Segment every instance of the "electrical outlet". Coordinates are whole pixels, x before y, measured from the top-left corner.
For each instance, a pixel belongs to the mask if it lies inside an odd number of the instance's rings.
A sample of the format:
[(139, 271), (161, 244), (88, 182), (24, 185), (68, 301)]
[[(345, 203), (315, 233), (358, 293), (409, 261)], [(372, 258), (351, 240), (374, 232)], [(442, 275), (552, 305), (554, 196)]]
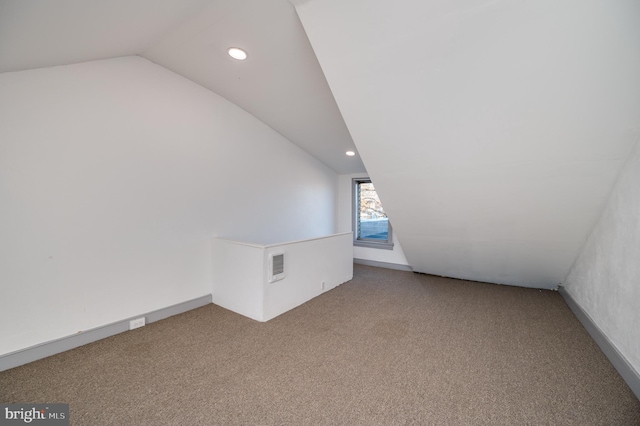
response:
[(321, 284), (321, 288), (324, 292), (325, 288), (325, 281), (322, 281)]
[(131, 330), (145, 326), (145, 317), (141, 317), (141, 318), (130, 320), (130, 330)]

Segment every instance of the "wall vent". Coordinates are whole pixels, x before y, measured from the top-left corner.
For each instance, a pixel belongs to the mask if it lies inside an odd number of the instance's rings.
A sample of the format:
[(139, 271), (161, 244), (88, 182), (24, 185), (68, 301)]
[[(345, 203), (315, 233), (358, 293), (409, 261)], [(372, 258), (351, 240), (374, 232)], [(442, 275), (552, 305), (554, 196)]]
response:
[(284, 253), (274, 253), (269, 255), (269, 279), (268, 277), (269, 282), (279, 281), (285, 277), (284, 266)]

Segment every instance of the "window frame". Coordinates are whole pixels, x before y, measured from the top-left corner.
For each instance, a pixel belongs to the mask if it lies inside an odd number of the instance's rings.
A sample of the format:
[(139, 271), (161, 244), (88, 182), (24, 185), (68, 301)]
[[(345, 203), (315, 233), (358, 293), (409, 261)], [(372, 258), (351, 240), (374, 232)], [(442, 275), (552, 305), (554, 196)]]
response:
[(363, 239), (358, 238), (358, 224), (360, 219), (359, 210), (359, 185), (363, 183), (372, 183), (371, 178), (352, 178), (352, 222), (353, 244), (354, 246), (379, 249), (392, 250), (394, 249), (392, 226), (390, 220), (388, 223), (388, 236), (387, 240)]

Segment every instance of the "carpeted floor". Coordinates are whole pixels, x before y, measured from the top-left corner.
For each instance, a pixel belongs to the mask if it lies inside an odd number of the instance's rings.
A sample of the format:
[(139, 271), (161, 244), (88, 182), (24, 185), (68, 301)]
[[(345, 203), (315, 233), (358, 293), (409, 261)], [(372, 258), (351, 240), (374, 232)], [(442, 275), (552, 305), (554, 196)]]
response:
[(210, 305), (46, 359), (0, 373), (0, 402), (70, 402), (71, 425), (570, 425), (640, 425), (640, 404), (556, 292), (476, 283), (355, 265), (353, 280), (269, 322), (259, 323), (218, 307)]

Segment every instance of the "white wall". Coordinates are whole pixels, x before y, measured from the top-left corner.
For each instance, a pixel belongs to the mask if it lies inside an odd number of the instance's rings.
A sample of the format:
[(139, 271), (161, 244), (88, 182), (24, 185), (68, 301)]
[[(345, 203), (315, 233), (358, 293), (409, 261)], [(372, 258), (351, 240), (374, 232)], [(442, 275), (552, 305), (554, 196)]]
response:
[(576, 0), (496, 1), (400, 0), (392, 2), (349, 0), (298, 0), (296, 8), (356, 146), (392, 221), (409, 263), (415, 271), (475, 280), (535, 287), (555, 288), (564, 278), (602, 210), (621, 167), (640, 134), (640, 3), (636, 0)]
[(627, 163), (596, 226), (587, 241), (564, 283), (565, 289), (590, 317), (634, 368), (636, 372), (640, 372), (640, 144)]
[(264, 247), (259, 245), (250, 244), (217, 238), (212, 238), (212, 266), (213, 273), (211, 290), (212, 294), (212, 303), (255, 320), (264, 322), (264, 284), (265, 280)]
[(66, 66), (0, 74), (0, 355), (211, 293), (211, 236), (266, 241), (296, 240), (335, 233), (337, 175), (258, 120), (217, 95), (140, 57), (128, 57)]
[[(349, 174), (347, 175), (339, 175), (338, 204), (338, 218), (337, 223), (339, 232), (353, 232), (353, 195), (352, 180), (356, 178), (368, 178), (369, 176), (365, 174)], [(358, 259), (402, 265), (408, 265), (407, 260), (401, 247), (397, 233), (394, 227), (392, 237), (394, 245), (392, 250), (353, 246), (353, 258)]]
[(285, 277), (281, 280), (270, 283), (265, 278), (264, 291), (264, 321), (269, 320), (302, 304), (324, 292), (328, 291), (353, 278), (353, 259), (351, 255), (352, 233), (340, 233), (325, 237), (269, 246), (265, 250), (265, 264), (268, 269), (270, 254), (284, 253), (285, 259)]
[[(214, 267), (212, 294), (213, 303), (258, 321), (268, 321), (351, 279), (353, 275), (353, 261), (351, 252), (352, 238), (351, 233), (341, 233), (322, 237), (270, 245), (266, 245), (212, 238), (212, 259)], [(269, 283), (269, 258), (271, 254), (284, 254), (284, 278)]]

